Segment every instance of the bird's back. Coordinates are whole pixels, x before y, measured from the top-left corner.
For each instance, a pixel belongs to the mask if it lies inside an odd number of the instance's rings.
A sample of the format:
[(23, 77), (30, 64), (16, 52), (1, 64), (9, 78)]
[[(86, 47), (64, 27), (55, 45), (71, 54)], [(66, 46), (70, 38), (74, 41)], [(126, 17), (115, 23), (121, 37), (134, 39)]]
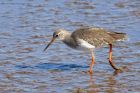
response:
[(107, 30), (102, 28), (92, 27), (84, 27), (86, 28), (81, 28), (76, 30), (76, 31), (73, 32), (71, 36), (78, 42), (78, 39), (81, 39), (89, 43), (90, 44), (94, 45), (96, 47), (100, 47), (104, 44), (111, 44), (120, 39), (123, 39), (125, 35), (124, 33), (111, 32)]

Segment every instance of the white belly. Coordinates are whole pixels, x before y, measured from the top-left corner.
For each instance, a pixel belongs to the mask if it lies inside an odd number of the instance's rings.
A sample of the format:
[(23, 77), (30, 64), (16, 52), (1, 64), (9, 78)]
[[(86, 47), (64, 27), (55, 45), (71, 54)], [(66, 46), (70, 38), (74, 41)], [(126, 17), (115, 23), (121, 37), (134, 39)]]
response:
[(91, 49), (95, 48), (95, 46), (90, 44), (84, 40), (82, 39), (78, 39), (78, 45), (77, 49), (80, 50), (87, 49)]

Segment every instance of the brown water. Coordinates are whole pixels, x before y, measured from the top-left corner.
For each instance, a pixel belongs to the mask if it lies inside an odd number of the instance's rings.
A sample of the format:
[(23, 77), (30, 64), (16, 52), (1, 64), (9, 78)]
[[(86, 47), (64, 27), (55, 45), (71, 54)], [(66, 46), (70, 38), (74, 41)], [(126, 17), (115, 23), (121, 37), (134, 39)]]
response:
[[(0, 0), (0, 83), (0, 93), (140, 93), (140, 1), (138, 0), (84, 0)], [(85, 73), (89, 68), (91, 57), (89, 53), (85, 53), (73, 50), (67, 47), (59, 41), (55, 43), (49, 48), (47, 52), (42, 52), (48, 42), (50, 41), (51, 36), (55, 29), (59, 28), (63, 28), (72, 31), (82, 26), (97, 26), (102, 27), (116, 31), (123, 32), (127, 33), (129, 37), (128, 41), (118, 43), (114, 46), (113, 53), (113, 59), (117, 65), (121, 67), (125, 66), (127, 69), (123, 73), (115, 74), (113, 69), (110, 66), (108, 62), (108, 48), (103, 48), (95, 50), (96, 59), (96, 63), (94, 67), (94, 73), (92, 77), (87, 73)]]

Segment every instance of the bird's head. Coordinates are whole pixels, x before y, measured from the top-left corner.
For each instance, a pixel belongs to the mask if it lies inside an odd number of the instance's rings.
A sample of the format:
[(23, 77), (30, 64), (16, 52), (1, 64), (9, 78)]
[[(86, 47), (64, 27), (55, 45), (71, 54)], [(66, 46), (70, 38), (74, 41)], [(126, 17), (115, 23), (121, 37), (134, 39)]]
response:
[(53, 36), (51, 40), (48, 44), (44, 50), (44, 51), (57, 39), (64, 40), (65, 36), (67, 32), (67, 31), (63, 29), (60, 29), (56, 30), (53, 34)]

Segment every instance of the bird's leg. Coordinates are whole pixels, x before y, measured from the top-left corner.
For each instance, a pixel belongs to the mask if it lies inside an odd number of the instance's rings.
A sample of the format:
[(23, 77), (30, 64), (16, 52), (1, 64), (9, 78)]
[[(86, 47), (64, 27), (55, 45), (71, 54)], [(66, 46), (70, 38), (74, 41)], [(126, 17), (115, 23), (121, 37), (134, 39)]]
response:
[(95, 61), (94, 60), (94, 54), (92, 49), (90, 49), (90, 50), (92, 57), (92, 61), (90, 65), (90, 71), (89, 69), (90, 74), (93, 74), (93, 70), (92, 69), (94, 65)]
[(109, 62), (113, 69), (117, 70), (121, 70), (120, 69), (116, 67), (112, 60), (112, 44), (109, 44), (109, 50), (110, 48), (109, 53)]

